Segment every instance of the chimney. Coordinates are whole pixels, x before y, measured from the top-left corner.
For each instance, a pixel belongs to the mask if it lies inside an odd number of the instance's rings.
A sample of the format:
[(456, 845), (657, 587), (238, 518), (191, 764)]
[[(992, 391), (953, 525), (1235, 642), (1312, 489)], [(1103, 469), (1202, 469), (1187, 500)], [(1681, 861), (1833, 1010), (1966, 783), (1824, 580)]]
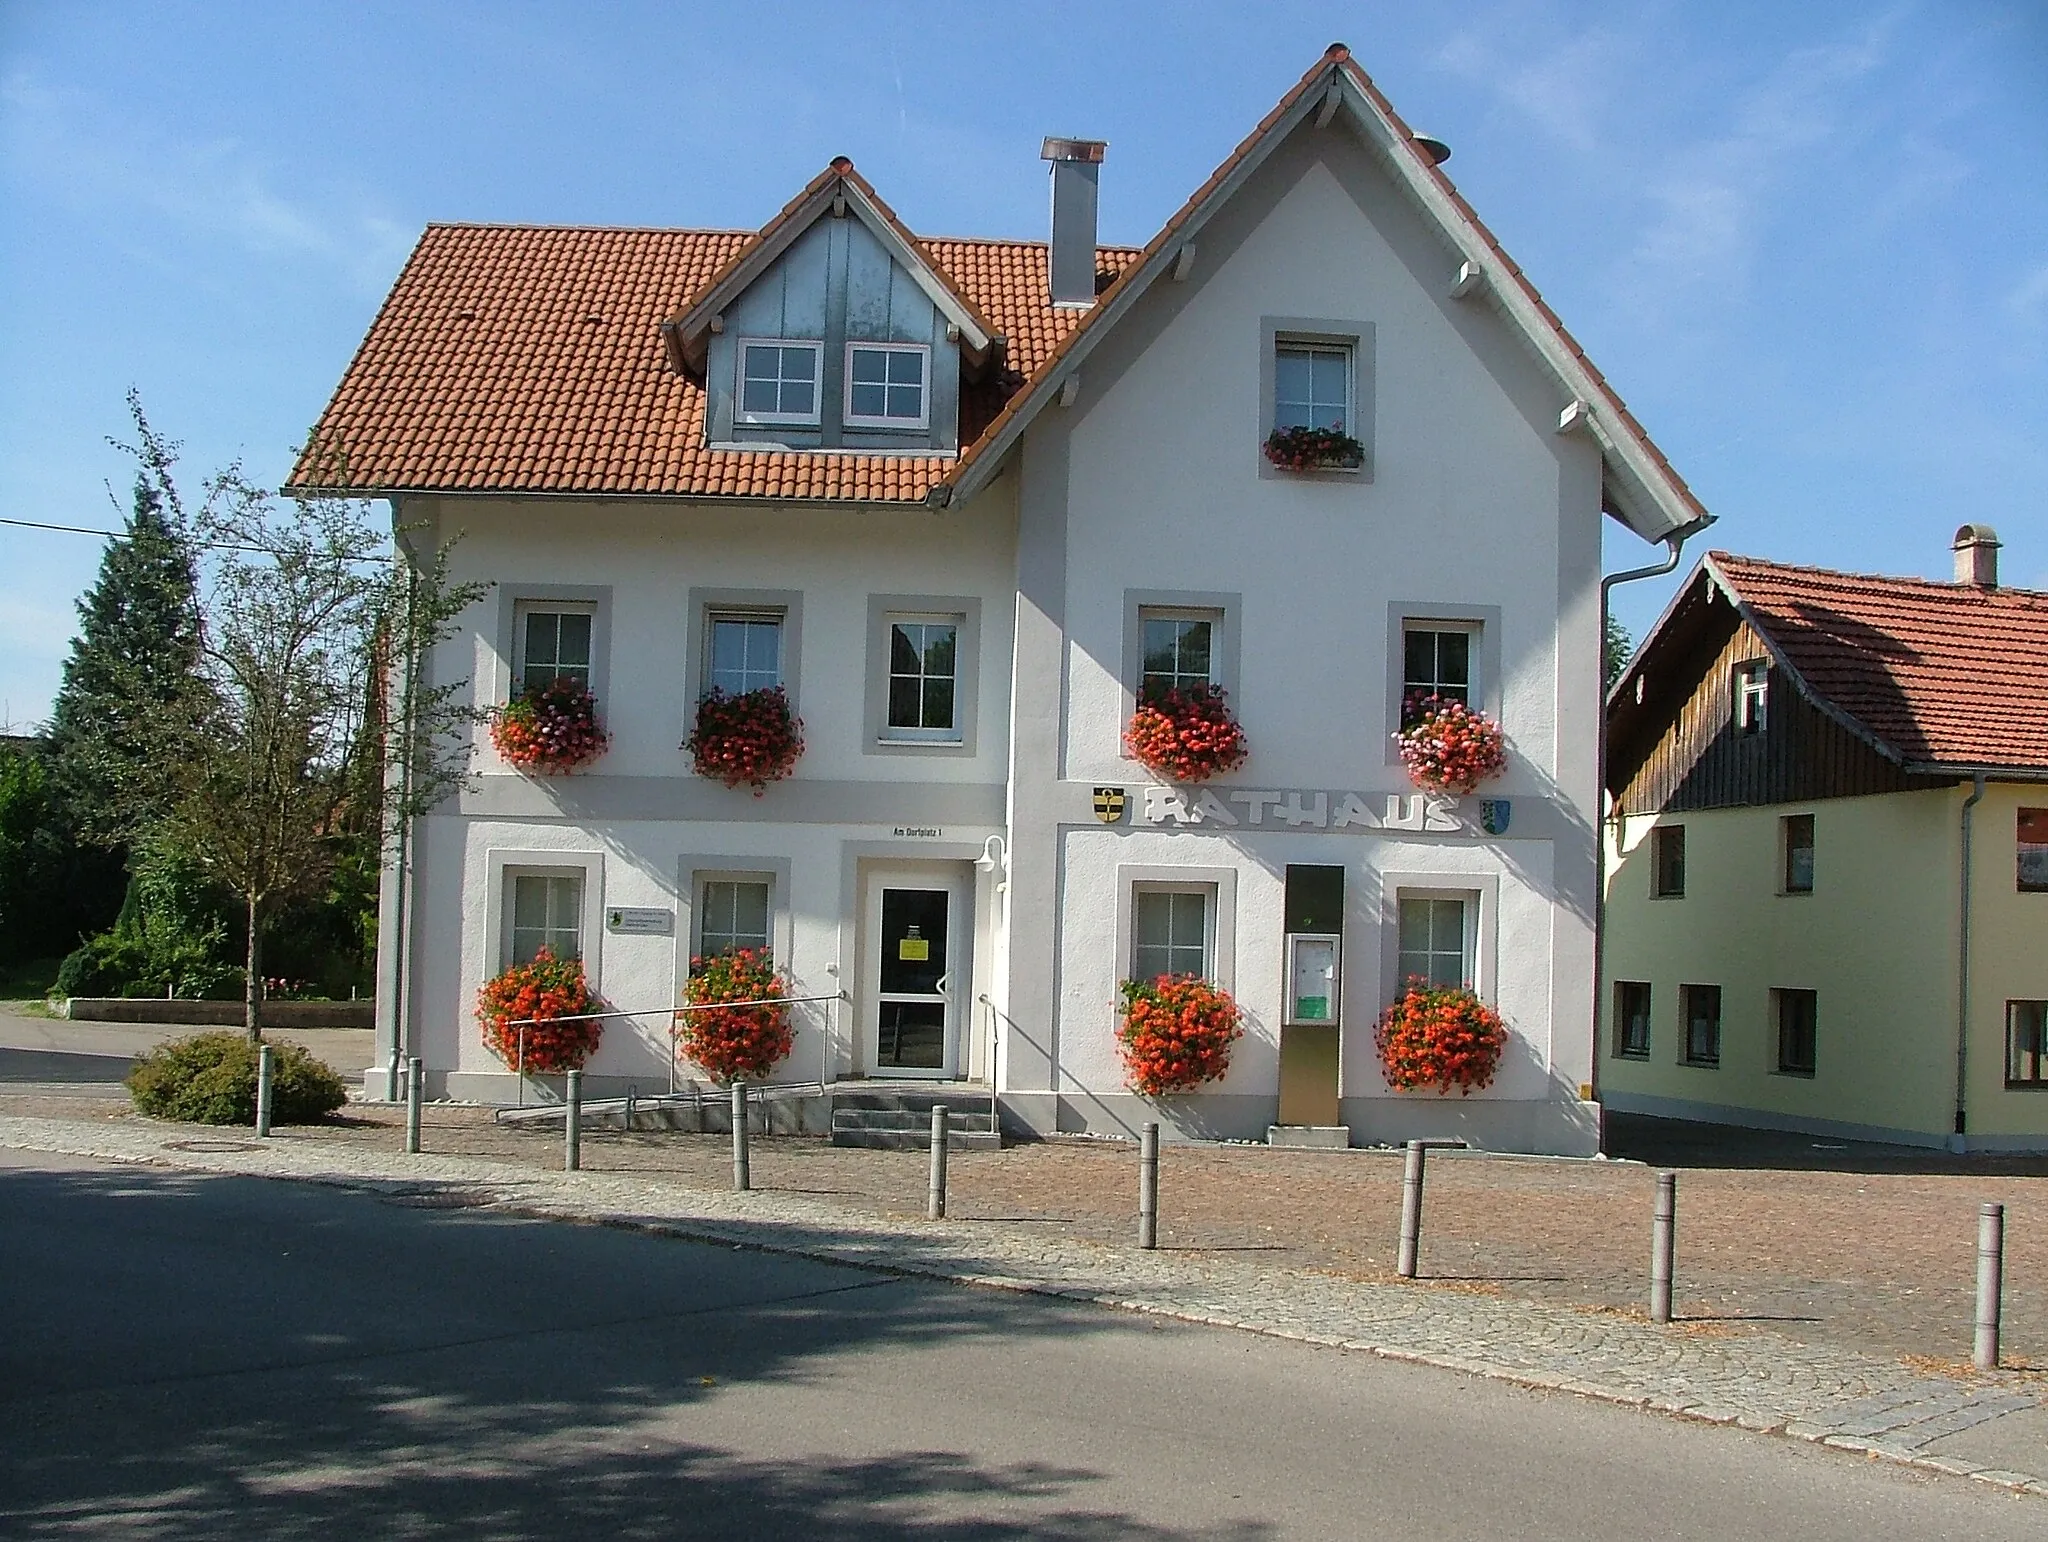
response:
[(1107, 142), (1047, 137), (1042, 144), (1041, 158), (1051, 163), (1050, 298), (1055, 305), (1092, 306), (1096, 293), (1097, 217), (1098, 177)]
[(1997, 554), (2001, 544), (1993, 527), (1981, 524), (1965, 524), (1957, 530), (1953, 542), (1955, 582), (1988, 590), (1998, 587)]

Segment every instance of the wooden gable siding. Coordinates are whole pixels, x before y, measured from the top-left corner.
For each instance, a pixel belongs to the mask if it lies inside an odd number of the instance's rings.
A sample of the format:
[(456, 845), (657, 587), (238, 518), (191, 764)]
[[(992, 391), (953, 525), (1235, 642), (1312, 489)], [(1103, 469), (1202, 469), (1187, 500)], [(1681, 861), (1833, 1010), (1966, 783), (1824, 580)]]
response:
[(1769, 657), (1753, 627), (1739, 622), (1693, 679), (1693, 688), (1643, 759), (1631, 769), (1618, 766), (1628, 777), (1620, 792), (1621, 808), (1631, 814), (1773, 804), (1885, 793), (1943, 785), (1943, 780), (1909, 775), (1808, 700), (1779, 667), (1770, 667), (1766, 727), (1756, 734), (1738, 734), (1734, 721), (1734, 670), (1741, 663)]

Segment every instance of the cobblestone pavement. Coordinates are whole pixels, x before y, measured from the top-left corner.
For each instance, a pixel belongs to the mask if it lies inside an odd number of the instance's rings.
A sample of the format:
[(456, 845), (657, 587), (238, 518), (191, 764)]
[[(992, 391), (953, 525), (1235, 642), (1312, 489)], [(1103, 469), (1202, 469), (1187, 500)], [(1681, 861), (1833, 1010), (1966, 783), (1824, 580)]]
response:
[[(73, 1100), (60, 1118), (0, 1115), (0, 1145), (207, 1171), (336, 1181), (372, 1187), (400, 1203), (494, 1206), (540, 1216), (638, 1226), (876, 1268), (1043, 1293), (1405, 1359), (1793, 1437), (1983, 1479), (2048, 1497), (2048, 1381), (2027, 1372), (1981, 1377), (1707, 1320), (1659, 1328), (1621, 1310), (1520, 1299), (1481, 1282), (1395, 1283), (1307, 1263), (1289, 1250), (1188, 1244), (1167, 1227), (1161, 1252), (1138, 1252), (1123, 1239), (1013, 1215), (928, 1222), (859, 1193), (805, 1191), (790, 1178), (835, 1170), (814, 1143), (759, 1142), (757, 1172), (763, 1188), (746, 1195), (720, 1191), (727, 1174), (710, 1168), (711, 1143), (690, 1141), (696, 1171), (676, 1172), (674, 1137), (644, 1137), (671, 1153), (670, 1171), (652, 1172), (614, 1159), (644, 1138), (592, 1140), (593, 1170), (568, 1175), (527, 1159), (446, 1153), (458, 1123), (437, 1109), (427, 1154), (409, 1157), (362, 1129), (288, 1130), (261, 1144), (243, 1133), (155, 1123)], [(976, 1163), (956, 1154), (961, 1194), (976, 1192)], [(1490, 1177), (1563, 1164), (1484, 1163)], [(916, 1152), (907, 1161), (869, 1166), (921, 1172)], [(1478, 1169), (1470, 1161), (1442, 1163), (1444, 1173)], [(1184, 1170), (1192, 1153), (1172, 1152), (1172, 1167)], [(1085, 1167), (1099, 1183), (1111, 1170)]]

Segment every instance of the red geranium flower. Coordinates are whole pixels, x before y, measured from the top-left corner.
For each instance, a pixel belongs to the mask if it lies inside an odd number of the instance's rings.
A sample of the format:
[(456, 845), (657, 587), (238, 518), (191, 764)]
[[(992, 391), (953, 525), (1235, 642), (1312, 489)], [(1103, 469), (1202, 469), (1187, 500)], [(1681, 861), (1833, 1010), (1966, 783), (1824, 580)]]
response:
[(1505, 734), (1489, 717), (1457, 700), (1432, 694), (1411, 697), (1406, 704), (1409, 724), (1394, 736), (1400, 756), (1414, 784), (1429, 790), (1467, 794), (1482, 782), (1501, 774), (1507, 763)]
[(1508, 1037), (1506, 1023), (1496, 1011), (1481, 1001), (1469, 987), (1436, 987), (1418, 977), (1410, 979), (1402, 995), (1384, 1010), (1376, 1024), (1375, 1041), (1388, 1084), (1401, 1092), (1433, 1086), (1442, 1094), (1456, 1087), (1462, 1095), (1491, 1084)]
[(1231, 1045), (1242, 1033), (1241, 1011), (1227, 992), (1200, 976), (1159, 976), (1150, 981), (1126, 980), (1120, 985), (1124, 1006), (1118, 1037), (1130, 1088), (1144, 1096), (1155, 1097), (1191, 1089), (1223, 1075), (1228, 1069)]
[(699, 703), (695, 725), (682, 747), (691, 754), (698, 775), (720, 780), (729, 788), (748, 783), (759, 797), (768, 783), (788, 776), (804, 749), (801, 720), (795, 717), (783, 686), (776, 685), (734, 695), (714, 686)]
[(794, 1041), (787, 1006), (718, 1007), (717, 1003), (774, 1001), (788, 996), (787, 985), (765, 950), (744, 949), (691, 960), (691, 973), (684, 992), (687, 1003), (711, 1009), (676, 1013), (675, 1033), (677, 1052), (704, 1069), (719, 1084), (763, 1078), (790, 1050)]
[(524, 1034), (524, 1069), (529, 1073), (551, 1074), (580, 1068), (596, 1050), (602, 1034), (602, 1019), (582, 1015), (600, 1011), (601, 1003), (588, 988), (581, 959), (557, 959), (550, 949), (542, 946), (530, 963), (511, 965), (479, 990), (476, 1008), (484, 1043), (509, 1069), (520, 1067), (520, 1038)]
[(603, 753), (610, 742), (598, 719), (595, 698), (575, 678), (565, 676), (530, 688), (491, 716), (491, 738), (500, 755), (520, 769), (547, 774), (569, 773)]
[(1236, 768), (1249, 754), (1244, 732), (1231, 713), (1222, 687), (1208, 685), (1152, 691), (1141, 699), (1127, 727), (1123, 740), (1130, 753), (1148, 768), (1181, 782), (1201, 781)]

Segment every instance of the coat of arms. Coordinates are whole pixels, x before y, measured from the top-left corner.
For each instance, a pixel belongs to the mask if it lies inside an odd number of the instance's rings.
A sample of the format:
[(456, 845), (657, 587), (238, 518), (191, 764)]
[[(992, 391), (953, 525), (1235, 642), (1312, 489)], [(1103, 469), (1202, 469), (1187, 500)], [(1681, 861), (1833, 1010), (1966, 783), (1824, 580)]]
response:
[(1116, 824), (1123, 818), (1128, 802), (1126, 791), (1121, 787), (1108, 786), (1096, 786), (1093, 790), (1093, 809), (1098, 820), (1105, 824)]
[(1506, 799), (1486, 799), (1480, 801), (1480, 824), (1487, 834), (1498, 836), (1506, 833), (1511, 820), (1511, 801)]

